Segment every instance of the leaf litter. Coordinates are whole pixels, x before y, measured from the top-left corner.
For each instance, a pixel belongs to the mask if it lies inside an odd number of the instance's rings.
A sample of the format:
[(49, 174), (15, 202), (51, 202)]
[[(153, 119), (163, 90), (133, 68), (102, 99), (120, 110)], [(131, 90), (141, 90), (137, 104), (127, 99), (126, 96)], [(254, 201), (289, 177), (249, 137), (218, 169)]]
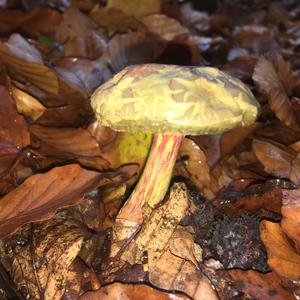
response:
[[(98, 1), (49, 1), (25, 1), (0, 2), (0, 237), (0, 295), (5, 299), (12, 297), (38, 299), (146, 299), (298, 299), (300, 295), (299, 183), (300, 179), (299, 83), (300, 63), (298, 55), (300, 7), (298, 1), (257, 1), (246, 3), (242, 1), (203, 2), (191, 1), (130, 1), (130, 5), (118, 0)], [(135, 235), (128, 239), (128, 228), (123, 221), (115, 222), (116, 215), (130, 194), (145, 163), (151, 140), (147, 134), (120, 133), (96, 124), (90, 105), (90, 96), (95, 89), (129, 64), (160, 63), (218, 67), (247, 83), (262, 106), (257, 123), (245, 128), (237, 128), (220, 135), (186, 137), (181, 147), (168, 194), (159, 208), (144, 207), (145, 220)]]

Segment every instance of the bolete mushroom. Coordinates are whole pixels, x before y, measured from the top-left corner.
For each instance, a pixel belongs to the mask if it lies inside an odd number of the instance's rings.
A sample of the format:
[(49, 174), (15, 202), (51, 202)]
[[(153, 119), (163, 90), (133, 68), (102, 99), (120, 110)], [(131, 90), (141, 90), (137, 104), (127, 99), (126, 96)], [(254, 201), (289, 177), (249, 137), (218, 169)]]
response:
[(215, 68), (209, 67), (188, 67), (172, 65), (147, 64), (127, 67), (97, 89), (92, 96), (92, 106), (98, 120), (102, 125), (110, 127), (118, 131), (137, 132), (147, 132), (153, 134), (153, 140), (148, 158), (141, 176), (133, 192), (120, 211), (117, 218), (129, 220), (141, 224), (143, 220), (142, 208), (146, 204), (153, 208), (163, 199), (167, 191), (180, 145), (185, 135), (199, 135), (220, 133), (238, 126), (247, 126), (254, 122), (258, 114), (259, 105), (249, 89), (240, 81)]

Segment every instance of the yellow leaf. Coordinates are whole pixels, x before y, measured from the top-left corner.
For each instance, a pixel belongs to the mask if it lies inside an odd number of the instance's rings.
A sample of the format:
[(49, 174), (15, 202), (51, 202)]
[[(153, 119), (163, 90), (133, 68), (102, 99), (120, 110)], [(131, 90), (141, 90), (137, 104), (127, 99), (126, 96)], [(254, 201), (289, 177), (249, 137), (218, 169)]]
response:
[(11, 92), (14, 99), (15, 100), (18, 112), (24, 115), (29, 118), (33, 121), (35, 121), (41, 117), (47, 108), (41, 104), (38, 100), (20, 89), (14, 86), (11, 87)]

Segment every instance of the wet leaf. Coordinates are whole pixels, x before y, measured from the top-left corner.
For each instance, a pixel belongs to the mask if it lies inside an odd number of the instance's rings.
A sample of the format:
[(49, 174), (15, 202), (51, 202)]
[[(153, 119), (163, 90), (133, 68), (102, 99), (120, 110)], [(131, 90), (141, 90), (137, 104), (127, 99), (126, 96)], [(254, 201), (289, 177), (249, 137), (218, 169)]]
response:
[(300, 189), (294, 190), (283, 190), (283, 205), (281, 211), (283, 217), (281, 223), (282, 230), (287, 234), (289, 238), (293, 239), (295, 246), (297, 250), (298, 254), (300, 254), (300, 199)]
[(233, 214), (231, 213), (239, 214), (242, 212), (246, 212), (252, 214), (257, 212), (262, 209), (273, 212), (279, 215), (281, 212), (282, 199), (283, 195), (282, 188), (271, 181), (260, 184), (253, 184), (248, 187), (246, 186), (250, 183), (246, 180), (242, 179), (240, 184), (244, 187), (240, 190), (236, 185), (240, 182), (231, 184), (229, 187), (220, 193), (215, 201), (215, 203), (225, 210), (227, 214)]
[(185, 138), (182, 143), (179, 150), (179, 158), (177, 161), (175, 169), (175, 174), (178, 175), (183, 176), (191, 180), (195, 186), (201, 190), (207, 188), (208, 188), (210, 180), (210, 172), (209, 167), (206, 161), (206, 157), (204, 153), (197, 144), (193, 141), (189, 139)]
[(262, 126), (257, 122), (249, 126), (243, 127), (238, 127), (231, 130), (223, 134), (221, 138), (220, 143), (222, 157), (224, 157), (229, 154), (231, 154), (234, 149), (238, 146), (242, 144), (251, 134), (259, 128)]
[(30, 231), (30, 237), (27, 243), (23, 246), (17, 246), (12, 249), (13, 255), (11, 274), (19, 289), (24, 291), (24, 289), (31, 299), (60, 299), (65, 291), (65, 283), (68, 277), (68, 269), (80, 250), (85, 234), (84, 229), (80, 227), (76, 221), (61, 214), (57, 216), (50, 221), (43, 223), (42, 225), (32, 226)]
[(268, 254), (268, 264), (272, 270), (281, 276), (285, 277), (292, 280), (300, 280), (300, 255), (297, 254), (294, 249), (290, 244), (287, 238), (278, 223), (274, 223), (267, 221), (262, 221), (260, 225), (260, 230), (261, 238), (267, 250)]
[(253, 142), (253, 149), (258, 159), (263, 166), (265, 171), (270, 174), (275, 176), (289, 178), (291, 170), (291, 166), (292, 162), (296, 156), (293, 150), (278, 143), (270, 141), (254, 139)]
[(15, 154), (19, 152), (23, 148), (30, 144), (30, 138), (27, 125), (23, 117), (17, 112), (16, 105), (14, 101), (11, 97), (8, 90), (3, 86), (0, 85), (0, 120), (1, 118), (0, 127), (0, 156), (11, 154)]
[(66, 166), (54, 168), (48, 172), (43, 174), (37, 174), (29, 178), (20, 186), (5, 196), (0, 201), (0, 235), (2, 238), (15, 231), (24, 224), (50, 219), (59, 208), (70, 206), (78, 203), (83, 199), (84, 193), (96, 186), (103, 185), (114, 181), (125, 180), (129, 174), (134, 174), (135, 170), (128, 167), (114, 172), (102, 174), (97, 172), (86, 170), (75, 164), (71, 164)]
[(124, 299), (137, 300), (144, 298), (148, 300), (187, 300), (188, 298), (187, 296), (181, 295), (178, 293), (169, 293), (160, 291), (153, 288), (144, 284), (134, 285), (136, 284), (112, 283), (114, 284), (107, 285), (101, 288), (100, 290), (92, 292), (88, 292), (83, 295), (78, 299), (83, 300), (120, 300)]
[(268, 96), (268, 99), (271, 110), (275, 113), (276, 117), (280, 120), (286, 125), (293, 128), (299, 129), (299, 125), (295, 113), (292, 108), (285, 86), (289, 87), (288, 88), (288, 92), (291, 92), (291, 85), (293, 81), (289, 82), (289, 86), (287, 86), (286, 80), (292, 80), (289, 78), (285, 78), (284, 82), (280, 80), (286, 76), (290, 76), (291, 72), (290, 68), (285, 66), (282, 58), (278, 58), (280, 69), (277, 73), (275, 68), (271, 61), (262, 56), (261, 56), (257, 62), (254, 71), (253, 75), (253, 79), (257, 86), (259, 91)]
[(283, 284), (279, 277), (273, 272), (267, 274), (263, 274), (255, 271), (229, 270), (228, 274), (233, 281), (231, 284), (233, 291), (232, 297), (236, 293), (241, 293), (241, 295), (245, 294), (255, 299), (278, 300), (291, 300), (295, 299), (293, 293), (283, 286)]

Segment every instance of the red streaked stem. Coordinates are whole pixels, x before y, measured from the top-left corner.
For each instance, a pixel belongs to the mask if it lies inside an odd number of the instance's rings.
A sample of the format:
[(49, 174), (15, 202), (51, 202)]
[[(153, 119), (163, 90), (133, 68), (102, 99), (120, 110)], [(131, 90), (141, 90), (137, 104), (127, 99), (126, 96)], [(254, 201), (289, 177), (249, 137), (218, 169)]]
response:
[(143, 222), (142, 208), (145, 203), (154, 208), (156, 207), (159, 202), (163, 199), (168, 189), (179, 148), (184, 137), (183, 135), (154, 134), (150, 152), (142, 174), (134, 190), (129, 198), (118, 214), (117, 219), (124, 219), (133, 221), (139, 224)]

